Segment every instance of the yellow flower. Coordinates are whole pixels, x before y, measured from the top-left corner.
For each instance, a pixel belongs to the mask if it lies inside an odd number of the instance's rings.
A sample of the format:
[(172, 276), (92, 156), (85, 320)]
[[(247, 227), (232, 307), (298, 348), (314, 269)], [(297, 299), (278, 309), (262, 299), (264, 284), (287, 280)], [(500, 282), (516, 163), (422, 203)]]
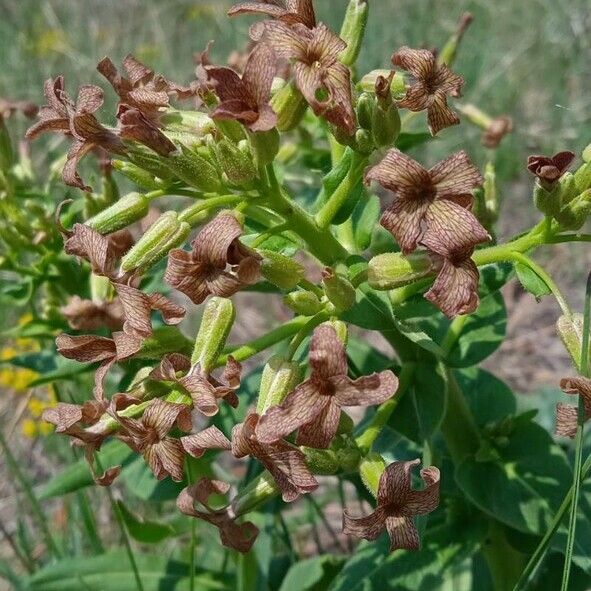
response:
[(22, 421), (21, 426), (21, 430), (24, 436), (31, 439), (37, 437), (38, 433), (37, 424), (33, 419), (27, 418)]

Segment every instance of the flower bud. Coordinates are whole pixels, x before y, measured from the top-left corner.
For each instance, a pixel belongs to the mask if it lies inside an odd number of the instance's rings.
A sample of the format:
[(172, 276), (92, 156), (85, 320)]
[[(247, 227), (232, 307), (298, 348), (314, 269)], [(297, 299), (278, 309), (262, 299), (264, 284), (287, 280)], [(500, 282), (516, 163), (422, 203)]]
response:
[(549, 189), (544, 188), (540, 182), (536, 181), (533, 195), (535, 207), (546, 216), (554, 216), (560, 211), (561, 201), (561, 185), (558, 183), (548, 190)]
[(216, 297), (212, 297), (205, 306), (199, 330), (196, 338), (191, 360), (192, 364), (198, 363), (203, 371), (208, 372), (216, 366), (216, 362), (224, 347), (235, 318), (235, 310), (231, 299)]
[(427, 276), (432, 272), (432, 261), (427, 253), (420, 252), (405, 256), (400, 253), (385, 253), (374, 257), (369, 261), (368, 270), (368, 283), (373, 289), (386, 290), (402, 286)]
[(90, 278), (90, 284), (91, 298), (93, 302), (103, 302), (109, 299), (112, 295), (113, 289), (110, 281), (108, 277), (91, 273)]
[(591, 161), (591, 144), (588, 144), (582, 153), (582, 158), (585, 163), (590, 163)]
[(332, 327), (335, 331), (339, 340), (345, 345), (347, 344), (348, 336), (348, 331), (347, 324), (340, 320), (333, 319), (323, 323)]
[(259, 249), (259, 253), (264, 257), (261, 265), (261, 274), (271, 283), (282, 289), (292, 289), (296, 287), (305, 274), (305, 270), (303, 266), (292, 258), (271, 250)]
[[(356, 87), (361, 91), (373, 93), (375, 92), (376, 81), (381, 77), (388, 79), (391, 73), (391, 70), (382, 69), (378, 69), (370, 72), (362, 77), (362, 78)], [(396, 99), (404, 95), (406, 91), (406, 85), (404, 75), (400, 72), (396, 72), (391, 81), (390, 88), (392, 94)]]
[(461, 15), (457, 25), (456, 31), (451, 36), (439, 53), (438, 60), (439, 64), (451, 65), (455, 59), (459, 45), (466, 30), (473, 20), (473, 16), (467, 12)]
[(121, 269), (126, 272), (138, 268), (145, 268), (164, 258), (171, 249), (182, 244), (189, 234), (191, 229), (190, 224), (179, 220), (176, 212), (170, 211), (162, 214), (123, 258), (121, 262)]
[(173, 178), (173, 174), (168, 164), (168, 161), (138, 144), (135, 144), (128, 149), (128, 154), (133, 163), (140, 169), (148, 172), (160, 179), (166, 180), (170, 180)]
[(251, 133), (249, 135), (250, 142), (256, 161), (259, 166), (263, 166), (272, 163), (279, 152), (280, 142), (280, 138), (278, 129), (274, 128), (268, 131)]
[(132, 192), (124, 196), (112, 205), (94, 216), (85, 223), (100, 234), (108, 234), (124, 228), (141, 219), (148, 213), (149, 205), (150, 201), (142, 193)]
[(284, 359), (279, 355), (275, 355), (269, 359), (263, 370), (256, 409), (257, 414), (262, 414), (271, 407), (280, 404), (285, 398), (296, 386), (299, 382), (300, 378), (300, 371), (299, 364), (293, 361), (288, 361)]
[(214, 132), (216, 128), (215, 123), (206, 113), (198, 111), (189, 111), (172, 109), (168, 109), (159, 115), (160, 124), (165, 128), (167, 132), (170, 130), (174, 131), (187, 132), (193, 135), (197, 138), (202, 138), (206, 135)]
[(156, 190), (161, 188), (162, 184), (157, 180), (153, 174), (131, 163), (120, 160), (112, 160), (111, 162), (114, 169), (118, 171), (133, 182), (135, 184), (143, 189), (150, 190)]
[(307, 107), (307, 103), (300, 91), (298, 90), (293, 81), (291, 81), (278, 91), (271, 99), (270, 104), (277, 115), (277, 130), (284, 132), (289, 131), (295, 128), (304, 116)]
[(349, 67), (354, 65), (358, 57), (361, 47), (368, 17), (368, 4), (367, 0), (350, 0), (347, 7), (340, 34), (341, 39), (346, 42), (347, 46), (341, 53), (339, 57), (341, 63)]
[(357, 102), (357, 118), (360, 126), (364, 129), (370, 131), (372, 127), (373, 113), (375, 106), (375, 98), (370, 92), (363, 92), (360, 96)]
[(591, 213), (591, 189), (588, 189), (577, 197), (564, 207), (560, 211), (555, 217), (562, 229), (574, 231), (581, 228)]
[[(565, 315), (560, 316), (556, 324), (557, 333), (570, 356), (575, 366), (579, 367), (581, 363), (581, 352), (584, 320), (583, 315), (579, 313), (574, 313), (571, 318)], [(588, 359), (591, 361), (591, 351)]]
[(362, 459), (359, 465), (359, 472), (362, 482), (373, 496), (376, 496), (380, 478), (385, 469), (386, 465), (384, 460), (378, 453), (369, 453), (366, 457)]
[(321, 311), (324, 307), (319, 298), (313, 292), (307, 291), (295, 291), (286, 295), (283, 300), (284, 304), (287, 306), (297, 314), (305, 316), (312, 316)]
[(591, 162), (585, 162), (574, 174), (574, 178), (576, 187), (579, 193), (585, 191), (591, 187)]
[(179, 179), (191, 186), (196, 188), (201, 191), (214, 193), (219, 191), (221, 187), (220, 176), (217, 170), (210, 162), (200, 155), (194, 150), (181, 146), (180, 153), (174, 153), (167, 157), (166, 162), (168, 163), (171, 170)]
[(257, 175), (252, 155), (249, 150), (243, 150), (237, 145), (224, 138), (215, 145), (215, 153), (221, 168), (226, 175), (231, 184), (245, 188), (251, 188), (254, 180), (256, 179)]
[(305, 456), (307, 465), (314, 474), (325, 475), (333, 475), (338, 473), (341, 468), (337, 452), (330, 449), (323, 450), (305, 447), (302, 450)]
[(374, 144), (372, 134), (368, 131), (364, 129), (358, 129), (355, 134), (355, 150), (363, 154), (368, 154), (374, 150)]
[(372, 127), (372, 134), (374, 142), (377, 147), (382, 147), (392, 145), (399, 135), (401, 128), (401, 119), (397, 107), (392, 103), (387, 108), (383, 108), (379, 103), (373, 112)]
[(561, 198), (561, 204), (565, 205), (569, 203), (578, 195), (583, 191), (577, 189), (575, 178), (573, 173), (569, 172), (565, 172), (558, 182), (559, 182)]
[(338, 313), (349, 309), (356, 303), (356, 293), (355, 289), (348, 279), (342, 275), (336, 272), (331, 267), (327, 267), (322, 271), (323, 284), (327, 298), (335, 307)]

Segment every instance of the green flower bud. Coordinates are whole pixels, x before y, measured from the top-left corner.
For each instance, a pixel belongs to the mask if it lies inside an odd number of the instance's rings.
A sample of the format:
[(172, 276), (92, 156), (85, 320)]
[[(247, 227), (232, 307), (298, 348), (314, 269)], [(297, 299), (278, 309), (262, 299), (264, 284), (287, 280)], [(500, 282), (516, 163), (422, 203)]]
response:
[(91, 272), (90, 280), (91, 299), (95, 302), (100, 302), (105, 301), (112, 297), (113, 289), (110, 281), (108, 277), (97, 275)]
[(555, 217), (562, 229), (569, 230), (577, 230), (581, 228), (591, 213), (591, 189), (588, 189), (577, 197), (564, 207), (560, 211)]
[[(576, 367), (580, 367), (581, 362), (581, 358), (583, 330), (583, 314), (575, 313), (570, 317), (564, 315), (559, 317), (556, 324), (557, 333)], [(591, 350), (588, 358), (591, 363)]]
[(187, 132), (198, 138), (202, 138), (206, 135), (214, 132), (216, 128), (215, 123), (206, 113), (198, 111), (188, 111), (172, 109), (168, 109), (160, 115), (160, 122), (167, 132), (170, 130), (174, 131)]
[(305, 270), (302, 265), (292, 258), (271, 250), (259, 249), (258, 252), (264, 257), (261, 266), (261, 273), (269, 282), (278, 287), (289, 290), (295, 288), (304, 276)]
[(322, 310), (324, 306), (314, 292), (306, 291), (295, 291), (286, 295), (283, 300), (284, 304), (287, 306), (297, 314), (305, 316), (313, 316)]
[(569, 172), (565, 172), (562, 176), (559, 181), (560, 192), (561, 198), (561, 204), (565, 205), (569, 203), (578, 195), (583, 191), (578, 189), (576, 185), (576, 181), (573, 173)]
[(579, 192), (585, 191), (591, 187), (591, 162), (585, 162), (574, 174), (575, 185)]
[(590, 163), (591, 161), (591, 144), (588, 144), (582, 153), (582, 158), (585, 163)]
[(386, 464), (383, 458), (377, 453), (371, 453), (362, 459), (359, 465), (359, 473), (363, 483), (371, 494), (376, 497), (380, 478), (386, 467)]
[(257, 176), (257, 172), (253, 161), (253, 157), (249, 149), (245, 150), (241, 149), (238, 145), (224, 138), (215, 145), (215, 152), (220, 166), (227, 177), (231, 184), (245, 188), (251, 188)]
[(192, 364), (199, 363), (201, 369), (207, 372), (213, 369), (225, 345), (226, 341), (235, 319), (235, 310), (231, 299), (216, 297), (212, 297), (205, 306), (199, 330), (196, 338), (191, 360)]
[(131, 192), (120, 199), (115, 203), (102, 211), (87, 221), (86, 224), (98, 232), (104, 234), (111, 233), (126, 227), (143, 218), (148, 212), (150, 201), (143, 194), (135, 192)]
[(121, 262), (121, 269), (126, 272), (135, 269), (148, 267), (165, 257), (170, 250), (182, 244), (190, 233), (191, 228), (189, 224), (179, 220), (176, 212), (170, 211), (162, 214), (123, 258)]
[(167, 157), (166, 161), (174, 174), (181, 180), (190, 186), (194, 187), (203, 192), (215, 193), (219, 191), (221, 187), (220, 175), (215, 167), (207, 160), (196, 152), (181, 145), (179, 153), (174, 153)]
[(187, 356), (191, 354), (193, 343), (191, 340), (184, 336), (182, 332), (175, 326), (161, 326), (153, 329), (153, 334), (149, 337), (145, 338), (142, 342), (140, 350), (137, 357), (147, 359), (156, 359), (160, 360), (164, 355), (175, 352), (180, 353)]
[(302, 450), (306, 458), (306, 462), (311, 471), (315, 474), (326, 475), (333, 475), (338, 473), (340, 469), (340, 464), (338, 454), (334, 451), (330, 449), (322, 450), (304, 447)]
[(340, 341), (346, 346), (348, 339), (348, 331), (347, 324), (340, 320), (333, 319), (324, 323), (331, 326), (335, 331)]
[(273, 96), (270, 102), (271, 106), (277, 115), (277, 130), (284, 132), (294, 129), (299, 124), (305, 113), (307, 108), (307, 102), (292, 80)]
[(323, 271), (323, 284), (327, 298), (335, 307), (338, 313), (349, 309), (356, 303), (356, 292), (354, 287), (346, 277), (334, 271), (333, 269), (326, 267)]
[(561, 185), (558, 183), (549, 191), (538, 182), (536, 182), (533, 195), (535, 207), (545, 215), (548, 216), (554, 216), (560, 211), (561, 201)]
[(156, 190), (162, 188), (162, 183), (156, 179), (153, 174), (129, 162), (118, 160), (112, 160), (112, 164), (113, 168), (120, 172), (135, 184), (144, 189), (149, 190)]
[(375, 108), (375, 96), (368, 92), (363, 92), (358, 99), (356, 110), (357, 110), (357, 118), (360, 126), (365, 130), (370, 131), (372, 127), (373, 116), (373, 112)]
[(368, 4), (367, 0), (350, 0), (345, 15), (340, 33), (341, 39), (347, 43), (347, 47), (342, 51), (339, 57), (340, 61), (345, 65), (349, 67), (354, 65), (358, 57), (361, 47), (368, 17)]
[(263, 370), (259, 391), (256, 412), (262, 414), (271, 407), (280, 404), (291, 391), (296, 387), (299, 382), (301, 375), (299, 364), (295, 362), (285, 360), (280, 355), (275, 355), (269, 359)]
[(399, 135), (401, 128), (401, 122), (399, 113), (397, 107), (393, 103), (385, 110), (379, 105), (374, 109), (372, 123), (372, 133), (374, 142), (377, 147), (389, 146), (393, 144)]
[[(387, 79), (392, 71), (384, 69), (378, 69), (370, 72), (362, 77), (362, 78), (356, 87), (360, 90), (366, 92), (374, 93), (377, 79), (381, 76)], [(406, 85), (404, 75), (400, 72), (396, 72), (392, 79), (390, 86), (391, 93), (395, 98), (399, 98), (405, 94), (406, 90)]]
[(279, 152), (280, 144), (280, 138), (278, 129), (274, 128), (268, 131), (262, 132), (249, 133), (250, 142), (256, 161), (259, 166), (263, 166), (272, 163)]
[(134, 145), (129, 147), (128, 154), (133, 163), (140, 169), (148, 172), (160, 179), (167, 180), (171, 180), (173, 177), (173, 172), (168, 164), (168, 160), (164, 159), (155, 153), (135, 143)]
[(363, 154), (368, 154), (373, 151), (375, 146), (373, 141), (372, 134), (368, 131), (364, 129), (358, 129), (356, 132), (354, 137), (355, 141), (355, 150)]
[(402, 286), (427, 276), (432, 272), (432, 263), (428, 253), (415, 253), (405, 256), (400, 253), (385, 253), (372, 258), (369, 262), (368, 269), (368, 283), (373, 289), (382, 290), (387, 290)]

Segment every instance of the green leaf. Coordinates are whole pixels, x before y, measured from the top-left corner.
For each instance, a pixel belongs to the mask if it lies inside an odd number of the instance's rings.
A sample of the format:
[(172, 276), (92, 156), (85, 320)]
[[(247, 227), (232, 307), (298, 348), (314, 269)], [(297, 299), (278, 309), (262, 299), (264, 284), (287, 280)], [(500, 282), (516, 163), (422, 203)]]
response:
[(26, 353), (15, 356), (2, 362), (16, 366), (32, 370), (37, 373), (44, 374), (55, 369), (56, 367), (56, 354), (52, 351), (37, 351), (39, 352)]
[(439, 345), (423, 330), (416, 325), (415, 324), (398, 319), (394, 315), (393, 320), (396, 327), (401, 333), (418, 346), (432, 353), (436, 356), (443, 356), (443, 351)]
[(420, 444), (431, 439), (440, 426), (445, 412), (447, 388), (444, 370), (440, 364), (424, 363), (418, 363), (414, 371), (411, 384), (400, 400), (389, 422), (389, 426), (409, 439)]
[(485, 265), (479, 268), (480, 275), (479, 284), (479, 292), (481, 299), (497, 291), (507, 283), (512, 276), (513, 270), (513, 265), (510, 263), (503, 262), (501, 263), (497, 263)]
[(341, 319), (345, 321), (370, 330), (386, 330), (392, 327), (393, 321), (392, 307), (386, 294), (373, 291), (367, 286), (362, 286), (362, 288), (357, 290), (357, 300), (355, 305), (341, 315)]
[(59, 357), (55, 358), (56, 369), (44, 373), (34, 380), (28, 385), (31, 387), (37, 386), (62, 380), (69, 380), (79, 375), (93, 371), (97, 364), (85, 364)]
[(403, 132), (399, 134), (399, 135), (395, 143), (396, 147), (402, 152), (406, 152), (413, 148), (423, 144), (432, 140), (433, 138), (430, 133), (422, 132), (409, 133)]
[(353, 223), (355, 243), (360, 252), (367, 249), (371, 242), (373, 231), (379, 220), (381, 207), (379, 198), (373, 194), (361, 200), (354, 209), (352, 218)]
[(357, 371), (359, 376), (381, 371), (392, 366), (392, 360), (388, 357), (374, 348), (366, 341), (350, 335), (347, 345), (347, 353), (351, 366)]
[[(78, 490), (94, 483), (91, 471), (85, 459), (81, 458), (57, 475), (53, 477), (44, 485), (39, 494), (39, 499), (42, 500), (60, 496)], [(101, 465), (106, 468), (111, 466), (124, 464), (130, 461), (134, 454), (126, 445), (119, 441), (115, 440), (106, 443), (98, 454)]]
[[(126, 556), (125, 550), (121, 548), (102, 555), (88, 558), (75, 557), (62, 560), (41, 569), (26, 579), (24, 588), (28, 591), (109, 591), (137, 591), (137, 585), (133, 572)], [(189, 570), (187, 564), (167, 559), (165, 556), (136, 554), (135, 557), (144, 591), (160, 591), (164, 590), (189, 591)], [(195, 588), (201, 590), (230, 590), (227, 577), (219, 573), (198, 570), (195, 580)]]
[(452, 367), (468, 367), (476, 365), (488, 357), (500, 346), (504, 339), (506, 331), (507, 317), (503, 298), (501, 292), (496, 292), (483, 298), (477, 311), (468, 317), (462, 329), (459, 337), (454, 344), (446, 358), (446, 363)]
[(145, 543), (157, 543), (175, 534), (174, 530), (170, 525), (158, 522), (141, 519), (129, 510), (122, 501), (117, 501), (123, 520), (131, 537), (140, 542)]
[(532, 269), (528, 266), (519, 262), (515, 262), (515, 271), (520, 282), (524, 289), (533, 295), (537, 300), (543, 296), (551, 294), (551, 291), (543, 279)]
[(344, 557), (327, 554), (303, 560), (293, 565), (289, 570), (278, 591), (324, 591), (340, 570), (344, 562)]

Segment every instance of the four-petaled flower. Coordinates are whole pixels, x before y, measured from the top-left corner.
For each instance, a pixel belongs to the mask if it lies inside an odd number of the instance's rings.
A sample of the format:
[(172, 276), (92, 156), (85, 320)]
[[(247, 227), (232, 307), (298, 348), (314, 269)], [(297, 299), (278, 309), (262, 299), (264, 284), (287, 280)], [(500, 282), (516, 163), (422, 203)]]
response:
[(570, 151), (562, 151), (551, 157), (539, 155), (528, 156), (527, 165), (528, 170), (534, 174), (540, 181), (544, 185), (548, 188), (552, 187), (568, 169), (572, 163), (575, 157), (574, 153)]
[(432, 135), (436, 135), (442, 129), (459, 123), (459, 116), (447, 106), (447, 96), (460, 97), (464, 81), (462, 77), (454, 73), (444, 64), (438, 63), (433, 52), (425, 49), (414, 49), (404, 46), (392, 55), (392, 63), (406, 71), (414, 78), (414, 84), (407, 89), (405, 97), (398, 102), (399, 106), (414, 111), (427, 110), (428, 125)]
[(230, 213), (220, 213), (199, 232), (192, 244), (192, 253), (177, 248), (169, 253), (165, 279), (168, 284), (185, 294), (196, 304), (202, 303), (210, 294), (228, 298), (244, 286), (258, 281), (261, 257), (253, 250), (243, 245), (239, 240), (243, 230), (235, 216)]
[(392, 148), (380, 162), (365, 173), (365, 182), (376, 181), (385, 188), (395, 193), (395, 200), (382, 216), (380, 222), (397, 240), (404, 254), (412, 252), (420, 242), (429, 244), (439, 254), (458, 252), (491, 238), (488, 233), (469, 210), (473, 200), (472, 191), (482, 183), (483, 178), (464, 151), (459, 151), (427, 170), (418, 163), (398, 150)]
[[(116, 436), (125, 442), (136, 451), (142, 454), (157, 479), (160, 480), (170, 475), (173, 480), (180, 482), (183, 478), (183, 470), (184, 452), (179, 439), (169, 436), (169, 432), (176, 424), (182, 431), (189, 432), (192, 426), (190, 407), (186, 405), (167, 402), (160, 399), (154, 399), (149, 404), (140, 419), (125, 417), (111, 407), (110, 414), (122, 425), (123, 431)], [(111, 405), (115, 404), (119, 395), (114, 395)]]
[(233, 6), (228, 12), (228, 16), (233, 16), (245, 14), (262, 14), (279, 20), (287, 24), (294, 24), (298, 23), (310, 29), (316, 27), (316, 20), (312, 0), (268, 0), (264, 2), (260, 1), (247, 1)]
[(277, 118), (275, 113), (269, 104), (271, 93), (271, 87), (276, 69), (276, 60), (273, 50), (267, 45), (259, 42), (249, 55), (242, 78), (231, 68), (206, 66), (205, 70), (209, 81), (213, 81), (213, 88), (220, 101), (211, 116), (215, 119), (231, 119), (241, 122), (254, 132), (271, 130), (276, 124)]
[[(556, 434), (559, 435), (574, 438), (576, 434), (578, 421), (578, 410), (577, 406), (562, 403), (558, 403), (556, 409)], [(584, 404), (584, 420), (587, 421), (591, 418), (591, 380), (583, 377), (563, 378), (560, 383), (561, 389), (568, 394), (582, 396)]]
[[(230, 488), (229, 484), (219, 481), (202, 478), (194, 484), (184, 489), (177, 498), (177, 506), (182, 513), (208, 522), (218, 528), (221, 541), (223, 545), (243, 553), (248, 553), (260, 531), (253, 523), (248, 521), (241, 524), (236, 523), (236, 519), (231, 512), (231, 508), (214, 509), (209, 506), (209, 497), (213, 495), (226, 494)], [(195, 509), (196, 501), (203, 509)]]
[(345, 511), (343, 515), (343, 533), (374, 541), (385, 527), (391, 540), (390, 551), (399, 549), (418, 550), (420, 545), (419, 534), (413, 522), (413, 517), (434, 511), (439, 503), (439, 488), (440, 474), (438, 468), (431, 466), (421, 470), (421, 476), (425, 485), (425, 490), (412, 490), (411, 485), (411, 469), (419, 463), (419, 459), (411, 461), (395, 462), (387, 466), (380, 478), (377, 496), (377, 506), (374, 512), (365, 517), (353, 518)]
[(347, 376), (347, 361), (346, 352), (333, 327), (326, 324), (316, 328), (310, 342), (309, 362), (312, 370), (310, 377), (289, 394), (281, 405), (271, 407), (260, 419), (256, 428), (257, 439), (262, 443), (272, 443), (298, 429), (297, 444), (318, 448), (327, 448), (337, 432), (342, 406), (366, 406), (378, 404), (389, 398), (395, 393), (398, 383), (396, 376), (389, 370), (352, 380)]
[(298, 448), (283, 440), (277, 440), (271, 443), (260, 443), (256, 433), (256, 428), (260, 418), (257, 413), (250, 413), (241, 424), (234, 426), (231, 436), (231, 442), (217, 427), (212, 426), (196, 434), (186, 436), (181, 438), (182, 445), (187, 452), (194, 457), (200, 457), (207, 449), (219, 449), (230, 450), (236, 458), (250, 456), (258, 459), (273, 477), (282, 493), (283, 501), (290, 502), (296, 500), (301, 494), (305, 494), (314, 490), (318, 487), (318, 483), (307, 467), (303, 453)]

